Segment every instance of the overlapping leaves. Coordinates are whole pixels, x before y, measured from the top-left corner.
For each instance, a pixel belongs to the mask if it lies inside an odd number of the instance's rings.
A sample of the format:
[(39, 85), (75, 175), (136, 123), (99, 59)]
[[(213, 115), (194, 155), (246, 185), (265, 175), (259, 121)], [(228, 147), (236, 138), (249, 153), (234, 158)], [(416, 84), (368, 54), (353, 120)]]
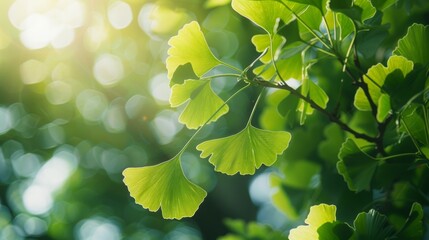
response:
[(177, 84), (172, 87), (172, 92), (170, 98), (170, 103), (173, 108), (181, 105), (188, 101), (188, 103), (179, 118), (179, 122), (186, 124), (187, 128), (191, 129), (195, 129), (203, 125), (208, 121), (215, 121), (224, 114), (228, 112), (229, 107), (223, 103), (225, 102), (212, 91), (210, 84), (210, 80), (187, 80), (182, 84)]

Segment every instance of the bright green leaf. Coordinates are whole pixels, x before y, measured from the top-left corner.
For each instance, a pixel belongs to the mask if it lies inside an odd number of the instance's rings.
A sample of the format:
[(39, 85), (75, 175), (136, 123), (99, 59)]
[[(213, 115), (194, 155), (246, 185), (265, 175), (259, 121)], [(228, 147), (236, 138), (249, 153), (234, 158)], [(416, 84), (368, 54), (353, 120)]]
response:
[(169, 79), (171, 79), (178, 66), (183, 65), (190, 62), (196, 75), (200, 77), (213, 68), (221, 63), (213, 54), (209, 48), (207, 43), (198, 23), (194, 21), (185, 25), (184, 25), (177, 35), (171, 38), (168, 43), (170, 47), (168, 51), (168, 57), (166, 61), (166, 65)]
[(357, 240), (381, 239), (390, 239), (390, 237), (394, 236), (394, 228), (390, 225), (386, 216), (381, 214), (374, 210), (371, 210), (367, 213), (359, 213), (354, 222), (355, 231)]
[[(301, 89), (301, 94), (308, 97), (312, 100), (318, 105), (324, 109), (327, 105), (329, 98), (325, 92), (325, 91), (312, 81), (308, 79), (304, 79)], [(297, 109), (302, 113), (301, 116), (301, 124), (303, 124), (305, 120), (305, 116), (313, 114), (314, 110), (310, 105), (309, 103), (301, 99), (300, 101)]]
[(337, 13), (339, 14), (336, 14), (338, 25), (339, 23), (339, 31), (340, 29), (339, 35), (340, 39), (343, 39), (353, 32), (356, 32), (355, 26), (353, 22), (350, 18), (345, 15), (341, 13)]
[[(287, 40), (283, 37), (277, 34), (273, 35), (272, 40), (269, 34), (261, 34), (257, 35), (254, 35), (251, 40), (257, 51), (262, 53), (266, 49), (268, 48), (269, 50), (260, 60), (261, 62), (266, 64), (267, 63), (271, 62), (272, 58), (272, 54), (274, 59), (276, 59), (276, 57), (275, 56), (278, 48), (283, 46), (286, 41)], [(274, 50), (274, 53), (272, 52), (271, 45)]]
[[(277, 1), (260, 1), (238, 0), (232, 0), (232, 8), (241, 15), (247, 18), (262, 28), (268, 33), (272, 35), (276, 32), (276, 30), (278, 23), (278, 19), (283, 20), (286, 24), (293, 20), (294, 18), (293, 14), (286, 8), (284, 4)], [(291, 9), (296, 13), (299, 13), (307, 7), (303, 4), (289, 3), (288, 6)]]
[(201, 157), (204, 158), (211, 156), (208, 161), (215, 166), (215, 170), (226, 174), (231, 175), (238, 173), (243, 174), (254, 174), (256, 169), (257, 169), (263, 165), (270, 166), (277, 160), (277, 155), (281, 154), (288, 146), (291, 137), (290, 133), (282, 131), (269, 131), (256, 128), (248, 124), (242, 131), (234, 135), (223, 138), (211, 140), (202, 143), (197, 146), (197, 149), (201, 151)]
[(302, 225), (295, 228), (290, 231), (289, 238), (291, 240), (319, 240), (319, 235), (317, 231), (319, 227), (328, 222), (336, 222), (336, 205), (319, 204), (321, 205), (312, 206), (308, 215), (305, 221), (306, 225)]
[(137, 168), (126, 168), (123, 173), (125, 186), (127, 186), (131, 196), (135, 199), (136, 203), (141, 205), (150, 211), (155, 212), (161, 208), (164, 219), (180, 219), (184, 217), (189, 217), (193, 216), (207, 194), (203, 189), (189, 181), (184, 175), (181, 166), (179, 156), (157, 165)]
[(322, 12), (326, 12), (326, 0), (282, 0), (285, 1), (294, 2), (302, 4), (307, 4), (316, 7), (318, 9)]
[(370, 0), (356, 0), (352, 1), (336, 0), (331, 0), (329, 3), (329, 8), (333, 10), (333, 11), (340, 12), (346, 15), (352, 19), (358, 21), (363, 22), (368, 19), (372, 18), (375, 14), (376, 13), (376, 9), (372, 4)]
[(386, 94), (381, 94), (380, 99), (379, 97), (378, 104), (377, 115), (376, 117), (378, 122), (383, 122), (386, 118), (391, 112), (390, 96)]
[(172, 92), (170, 98), (170, 103), (172, 107), (180, 106), (189, 100), (187, 105), (179, 117), (179, 121), (185, 124), (190, 129), (195, 129), (205, 124), (210, 118), (210, 122), (215, 121), (220, 117), (228, 112), (229, 109), (227, 105), (224, 105), (224, 101), (213, 92), (210, 85), (210, 80), (187, 80), (182, 84), (177, 84), (172, 87)]
[(429, 44), (428, 46), (429, 38), (429, 25), (425, 26), (421, 24), (414, 24), (408, 28), (407, 34), (403, 38), (398, 41), (398, 46), (393, 52), (393, 54), (403, 56), (408, 59), (415, 63), (419, 63), (426, 67), (429, 63)]
[(371, 0), (372, 5), (378, 9), (381, 10), (383, 10), (396, 3), (399, 0)]
[[(399, 56), (391, 56), (388, 61), (386, 68), (381, 63), (371, 67), (366, 74), (363, 79), (367, 84), (370, 95), (376, 105), (377, 104), (382, 93), (380, 87), (383, 87), (385, 81), (387, 76), (391, 73), (398, 69), (401, 71), (404, 77), (411, 72), (414, 66), (412, 62), (403, 57)], [(370, 105), (362, 89), (358, 89), (356, 93), (355, 98), (354, 104), (359, 110), (366, 111), (370, 111), (371, 109)]]
[(344, 143), (340, 150), (339, 156), (338, 156), (340, 160), (337, 164), (337, 168), (338, 172), (342, 175), (348, 186), (350, 190), (358, 192), (364, 190), (370, 190), (370, 185), (375, 171), (378, 164), (378, 161), (360, 149), (352, 139), (347, 139)]

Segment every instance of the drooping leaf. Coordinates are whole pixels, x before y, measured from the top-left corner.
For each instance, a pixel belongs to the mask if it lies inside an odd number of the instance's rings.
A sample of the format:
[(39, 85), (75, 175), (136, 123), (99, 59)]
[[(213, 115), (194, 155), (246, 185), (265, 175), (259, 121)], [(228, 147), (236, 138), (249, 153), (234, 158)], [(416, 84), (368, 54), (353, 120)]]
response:
[(421, 24), (414, 24), (409, 27), (407, 33), (403, 38), (398, 41), (398, 46), (393, 52), (393, 54), (402, 56), (415, 63), (419, 63), (426, 67), (429, 63), (429, 44), (428, 46), (429, 38), (429, 25), (425, 26)]
[(362, 22), (374, 16), (376, 12), (376, 9), (372, 4), (370, 0), (356, 0), (352, 1), (348, 0), (349, 1), (339, 0), (331, 0), (329, 3), (329, 8), (333, 10), (334, 11), (342, 13), (346, 15), (350, 18), (357, 21)]
[(339, 13), (335, 16), (337, 17), (337, 21), (339, 25), (339, 31), (340, 29), (339, 35), (340, 39), (343, 39), (353, 32), (356, 32), (355, 26), (353, 22), (350, 18), (345, 15), (341, 13)]
[(336, 222), (336, 206), (334, 205), (321, 204), (314, 206), (310, 207), (310, 211), (305, 221), (306, 225), (302, 225), (295, 228), (290, 231), (289, 238), (291, 240), (319, 240), (319, 235), (317, 231), (319, 227), (326, 223), (331, 222)]
[(150, 211), (154, 212), (160, 209), (162, 210), (162, 214), (165, 219), (180, 219), (184, 217), (189, 217), (193, 216), (207, 194), (203, 189), (189, 181), (184, 175), (181, 166), (179, 156), (157, 165), (137, 168), (128, 168), (123, 171), (124, 182), (135, 201)]
[(356, 218), (354, 222), (355, 231), (357, 240), (378, 239), (388, 239), (394, 235), (394, 228), (390, 224), (386, 216), (381, 214), (376, 211), (372, 209), (367, 213), (361, 212)]
[(170, 103), (172, 107), (177, 107), (188, 101), (188, 103), (179, 118), (180, 122), (185, 124), (190, 129), (195, 129), (206, 123), (213, 114), (215, 114), (210, 120), (209, 122), (215, 121), (220, 117), (228, 112), (229, 109), (227, 105), (224, 105), (224, 101), (213, 92), (210, 85), (210, 80), (187, 80), (182, 84), (177, 84), (173, 86), (170, 98)]
[[(400, 56), (393, 56), (388, 59), (387, 67), (385, 67), (381, 64), (378, 64), (370, 68), (366, 74), (363, 79), (367, 84), (370, 95), (376, 105), (378, 104), (380, 97), (382, 93), (381, 89), (383, 86), (387, 76), (396, 70), (400, 70), (404, 77), (413, 70), (413, 63), (405, 58)], [(370, 105), (362, 89), (357, 89), (355, 97), (354, 104), (359, 110), (364, 111), (370, 111), (371, 109)]]
[(338, 172), (342, 175), (348, 186), (350, 190), (358, 192), (364, 190), (370, 190), (371, 181), (378, 164), (378, 161), (360, 149), (352, 139), (347, 139), (344, 143), (340, 150), (339, 156), (338, 156), (340, 160), (337, 164), (337, 168)]
[(286, 8), (284, 4), (285, 4), (296, 13), (300, 13), (306, 6), (302, 4), (290, 3), (281, 3), (277, 1), (259, 1), (237, 0), (232, 0), (232, 8), (241, 15), (247, 18), (262, 28), (268, 33), (272, 35), (276, 32), (276, 30), (278, 23), (278, 19), (282, 19), (284, 23), (288, 23), (294, 19), (293, 14)]
[(429, 132), (427, 124), (425, 115), (424, 106), (420, 104), (410, 104), (401, 114), (401, 121), (402, 131), (406, 132), (411, 138), (416, 146), (415, 147), (425, 154), (426, 150), (424, 149), (429, 147)]
[(213, 68), (222, 63), (213, 54), (209, 48), (207, 43), (198, 23), (194, 21), (183, 26), (183, 28), (179, 30), (178, 34), (170, 39), (168, 43), (171, 46), (168, 50), (168, 57), (166, 61), (166, 65), (168, 73), (168, 77), (171, 79), (178, 66), (190, 63), (196, 75), (200, 77)]
[(238, 173), (243, 174), (254, 174), (256, 169), (260, 168), (262, 165), (271, 166), (277, 159), (277, 155), (281, 154), (288, 146), (291, 137), (290, 133), (283, 131), (269, 131), (256, 128), (249, 124), (241, 131), (234, 135), (218, 139), (209, 140), (202, 143), (197, 146), (197, 149), (202, 152), (200, 157), (205, 158), (210, 156), (209, 161), (211, 163), (215, 166), (215, 170), (226, 174), (231, 175)]
[(415, 202), (417, 203), (413, 203), (411, 210), (408, 217), (406, 221), (400, 230), (397, 235), (399, 239), (408, 240), (418, 240), (422, 239), (424, 231), (423, 226), (423, 219), (424, 215), (422, 207), (419, 203)]
[[(301, 90), (301, 94), (308, 97), (318, 105), (324, 109), (327, 105), (329, 98), (323, 89), (321, 88), (315, 83), (311, 80), (305, 78), (303, 82)], [(314, 110), (307, 101), (300, 99), (299, 104), (297, 110), (301, 112), (301, 121), (300, 119), (301, 124), (303, 124), (305, 120), (306, 115), (310, 115), (313, 114)]]

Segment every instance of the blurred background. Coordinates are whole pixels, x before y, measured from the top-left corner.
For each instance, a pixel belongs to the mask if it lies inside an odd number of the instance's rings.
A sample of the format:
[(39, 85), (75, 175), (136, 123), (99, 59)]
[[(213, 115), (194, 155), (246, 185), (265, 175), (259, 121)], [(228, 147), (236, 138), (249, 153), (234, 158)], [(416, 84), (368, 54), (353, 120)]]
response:
[[(180, 221), (163, 220), (160, 213), (152, 213), (135, 204), (122, 181), (122, 172), (126, 167), (153, 165), (166, 160), (175, 155), (193, 133), (178, 122), (179, 109), (171, 109), (168, 102), (170, 91), (165, 66), (169, 39), (186, 23), (192, 20), (199, 21), (214, 53), (223, 60), (239, 66), (240, 61), (247, 63), (254, 53), (250, 38), (255, 28), (232, 11), (228, 0), (129, 1), (104, 0), (1, 0), (0, 5), (0, 239), (101, 239), (105, 240), (126, 239), (213, 239), (228, 232), (222, 221), (226, 218), (257, 219), (279, 229), (284, 217), (269, 202), (268, 173), (263, 171), (252, 177), (230, 177), (215, 173), (207, 160), (201, 160), (191, 147), (183, 158), (186, 175), (210, 193), (194, 217)], [(242, 112), (232, 110), (219, 124), (215, 134), (211, 125), (202, 132), (199, 139), (235, 132), (242, 123)], [(227, 95), (234, 89), (236, 81), (220, 81), (214, 86), (216, 91)], [(249, 109), (251, 92), (239, 97), (231, 104), (231, 108)]]

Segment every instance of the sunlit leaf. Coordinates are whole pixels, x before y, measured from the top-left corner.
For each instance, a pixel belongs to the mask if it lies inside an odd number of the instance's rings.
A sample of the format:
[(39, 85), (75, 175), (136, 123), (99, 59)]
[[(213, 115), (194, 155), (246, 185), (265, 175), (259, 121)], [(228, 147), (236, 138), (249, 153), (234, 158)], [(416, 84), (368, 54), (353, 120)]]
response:
[[(363, 79), (367, 83), (369, 92), (371, 97), (377, 106), (380, 97), (382, 93), (380, 87), (382, 87), (388, 75), (396, 70), (400, 70), (404, 77), (413, 70), (413, 63), (405, 58), (400, 56), (393, 56), (388, 59), (387, 67), (384, 67), (381, 63), (371, 67), (366, 74)], [(356, 93), (355, 98), (354, 104), (359, 110), (366, 111), (370, 111), (371, 109), (370, 105), (362, 89), (358, 89)]]
[(386, 118), (391, 112), (390, 96), (386, 94), (381, 94), (380, 98), (378, 100), (378, 104), (377, 115), (376, 117), (378, 122), (383, 122)]
[(398, 42), (398, 46), (393, 52), (393, 54), (403, 56), (408, 59), (415, 63), (419, 63), (426, 67), (429, 63), (429, 25), (425, 26), (421, 24), (414, 24), (408, 28), (407, 34), (401, 39)]
[(378, 161), (360, 149), (353, 140), (347, 139), (344, 143), (340, 150), (339, 157), (340, 160), (337, 164), (337, 168), (338, 172), (342, 175), (348, 186), (350, 190), (358, 192), (364, 190), (370, 190), (371, 181), (373, 177), (375, 171), (378, 164)]
[(291, 137), (290, 133), (283, 131), (269, 131), (256, 128), (249, 124), (241, 131), (234, 135), (218, 139), (209, 140), (198, 145), (197, 149), (201, 151), (201, 157), (205, 158), (210, 156), (209, 161), (211, 163), (215, 166), (215, 170), (226, 174), (231, 175), (238, 173), (243, 174), (254, 174), (256, 169), (260, 168), (262, 165), (271, 166), (277, 159), (277, 155), (281, 154), (288, 146)]
[(376, 9), (372, 4), (370, 0), (356, 0), (352, 1), (348, 0), (349, 1), (339, 0), (331, 0), (329, 3), (329, 8), (333, 10), (333, 11), (340, 12), (346, 15), (350, 18), (358, 21), (363, 22), (368, 19), (373, 17), (376, 13)]
[[(251, 40), (257, 51), (262, 53), (266, 49), (268, 48), (270, 50), (259, 60), (264, 63), (268, 63), (271, 62), (272, 58), (275, 59), (276, 52), (279, 47), (282, 47), (286, 40), (285, 38), (281, 36), (276, 34), (272, 37), (268, 34), (260, 34), (258, 35), (254, 35)], [(274, 49), (274, 52), (271, 50)], [(274, 57), (271, 56), (273, 55)]]
[(286, 1), (294, 2), (302, 4), (307, 4), (315, 7), (321, 11), (321, 12), (325, 12), (326, 10), (326, 0), (283, 0)]
[(150, 211), (154, 212), (161, 209), (163, 217), (167, 219), (180, 219), (184, 217), (189, 217), (193, 216), (207, 194), (203, 189), (189, 181), (184, 175), (181, 166), (179, 156), (157, 165), (137, 168), (128, 168), (123, 171), (124, 178), (124, 182), (135, 201)]
[(356, 239), (389, 239), (394, 236), (394, 228), (390, 225), (386, 216), (381, 214), (374, 210), (371, 210), (367, 213), (359, 213), (355, 220), (354, 224), (356, 235)]
[[(288, 23), (294, 19), (293, 14), (281, 3), (277, 1), (260, 1), (238, 0), (233, 0), (232, 5), (233, 9), (241, 15), (247, 18), (262, 28), (268, 33), (272, 35), (276, 32), (276, 30), (278, 23), (278, 19), (284, 20), (282, 22)], [(302, 4), (290, 3), (287, 5), (296, 13), (298, 13), (305, 9), (306, 6)]]
[[(182, 84), (177, 84), (173, 86), (170, 98), (170, 103), (172, 107), (177, 107), (188, 101), (188, 103), (179, 118), (180, 122), (185, 124), (190, 129), (195, 129), (205, 124), (210, 119), (210, 122), (215, 121), (229, 110), (228, 106), (224, 105), (224, 101), (213, 92), (210, 85), (210, 80), (187, 80)], [(210, 118), (213, 114), (215, 114), (211, 119)]]
[[(304, 79), (301, 90), (301, 94), (308, 97), (318, 105), (324, 109), (327, 105), (329, 98), (323, 89), (321, 88), (315, 83), (311, 80), (307, 79)], [(305, 120), (306, 115), (310, 115), (313, 114), (314, 110), (307, 101), (305, 101), (301, 99), (300, 101), (297, 109), (302, 113), (301, 116), (301, 124), (303, 124)]]
[(336, 205), (319, 204), (321, 205), (312, 206), (308, 215), (305, 221), (306, 225), (302, 225), (295, 228), (290, 231), (289, 238), (291, 240), (319, 240), (319, 235), (317, 231), (319, 227), (328, 222), (336, 222)]
[(213, 54), (209, 48), (198, 23), (194, 21), (185, 25), (184, 25), (177, 35), (171, 38), (168, 43), (170, 47), (168, 51), (168, 57), (166, 61), (166, 65), (168, 73), (168, 77), (171, 79), (178, 66), (190, 63), (196, 75), (200, 77), (201, 76), (213, 68), (221, 63)]
[(372, 5), (378, 9), (381, 10), (383, 10), (396, 3), (399, 0), (371, 0)]

